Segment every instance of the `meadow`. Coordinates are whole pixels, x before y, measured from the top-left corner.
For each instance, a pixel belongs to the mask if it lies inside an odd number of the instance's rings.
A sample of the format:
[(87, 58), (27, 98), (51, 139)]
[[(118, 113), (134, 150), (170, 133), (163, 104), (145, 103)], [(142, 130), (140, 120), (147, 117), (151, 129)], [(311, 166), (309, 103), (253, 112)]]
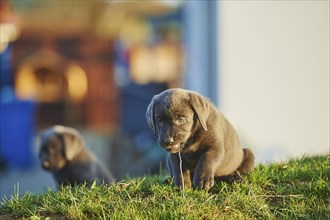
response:
[(252, 173), (244, 177), (242, 181), (231, 183), (219, 182), (208, 191), (203, 190), (174, 188), (171, 184), (165, 184), (166, 174), (162, 173), (158, 175), (127, 179), (108, 186), (94, 186), (90, 188), (85, 186), (69, 187), (64, 187), (59, 190), (46, 189), (42, 194), (27, 193), (21, 196), (15, 195), (2, 201), (0, 219), (29, 219), (33, 220), (42, 219), (165, 219), (271, 219), (330, 219), (330, 156), (323, 156), (305, 157), (281, 163), (273, 163), (266, 165), (259, 164)]

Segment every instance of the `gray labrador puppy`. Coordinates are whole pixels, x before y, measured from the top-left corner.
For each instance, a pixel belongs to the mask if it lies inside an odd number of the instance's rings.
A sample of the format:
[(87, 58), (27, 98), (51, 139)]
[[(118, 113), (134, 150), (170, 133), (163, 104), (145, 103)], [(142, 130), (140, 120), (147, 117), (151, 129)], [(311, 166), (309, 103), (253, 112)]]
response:
[(183, 180), (186, 187), (189, 188), (194, 184), (197, 188), (204, 189), (208, 189), (214, 185), (214, 179), (230, 177), (238, 173), (245, 174), (252, 170), (254, 165), (254, 154), (248, 149), (242, 149), (237, 133), (233, 127), (208, 99), (195, 92), (182, 89), (169, 89), (153, 97), (151, 102), (148, 107), (146, 114), (148, 124), (152, 128), (160, 146), (169, 152), (168, 165), (169, 170), (176, 186), (181, 186), (180, 159), (180, 155), (182, 160), (182, 166)]
[(46, 170), (52, 172), (53, 175), (58, 185), (72, 185), (85, 183), (90, 187), (95, 180), (97, 184), (103, 184), (101, 183), (109, 184), (113, 179), (111, 174), (101, 162), (96, 157), (93, 153), (86, 148), (82, 137), (76, 129), (57, 125), (45, 130), (41, 135), (41, 144), (39, 154), (42, 166)]

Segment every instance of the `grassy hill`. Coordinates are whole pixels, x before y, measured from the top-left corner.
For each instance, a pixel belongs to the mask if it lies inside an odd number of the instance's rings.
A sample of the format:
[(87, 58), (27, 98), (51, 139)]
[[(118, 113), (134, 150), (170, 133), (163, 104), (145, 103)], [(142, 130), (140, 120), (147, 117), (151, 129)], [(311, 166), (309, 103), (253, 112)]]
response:
[(65, 187), (59, 191), (47, 190), (41, 194), (32, 194), (28, 193), (20, 197), (15, 197), (2, 201), (0, 219), (10, 219), (15, 218), (34, 219), (165, 219), (270, 219), (330, 219), (330, 156), (316, 156), (292, 160), (287, 163), (275, 163), (267, 165), (258, 165), (255, 170), (242, 181), (231, 184), (223, 183), (218, 183), (208, 191), (198, 190), (188, 190), (182, 191), (164, 183), (165, 175), (151, 176), (125, 180), (110, 186), (88, 188), (84, 186), (76, 187)]

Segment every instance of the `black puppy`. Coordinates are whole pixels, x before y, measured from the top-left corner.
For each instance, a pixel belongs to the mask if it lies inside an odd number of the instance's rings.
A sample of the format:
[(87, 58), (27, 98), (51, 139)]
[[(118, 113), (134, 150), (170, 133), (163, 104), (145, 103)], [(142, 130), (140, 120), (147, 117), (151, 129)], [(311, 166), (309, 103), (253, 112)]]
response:
[(44, 131), (41, 136), (41, 145), (39, 155), (43, 169), (52, 172), (53, 175), (58, 185), (72, 185), (85, 183), (90, 187), (95, 180), (98, 185), (104, 183), (109, 184), (113, 179), (111, 174), (105, 167), (96, 157), (93, 153), (86, 148), (82, 137), (78, 132), (78, 131), (72, 128), (60, 126), (56, 125)]
[(239, 139), (234, 128), (209, 100), (195, 92), (181, 89), (169, 89), (155, 96), (149, 105), (146, 113), (147, 121), (157, 138), (159, 144), (170, 153), (168, 163), (168, 168), (176, 186), (181, 186), (180, 162), (179, 151), (182, 157), (182, 167), (184, 183), (187, 188), (191, 187), (192, 183), (197, 187), (201, 189), (208, 189), (214, 185), (214, 179), (224, 178), (234, 175), (238, 172), (241, 174), (245, 174), (252, 170), (254, 165), (254, 154), (248, 149), (242, 149)]

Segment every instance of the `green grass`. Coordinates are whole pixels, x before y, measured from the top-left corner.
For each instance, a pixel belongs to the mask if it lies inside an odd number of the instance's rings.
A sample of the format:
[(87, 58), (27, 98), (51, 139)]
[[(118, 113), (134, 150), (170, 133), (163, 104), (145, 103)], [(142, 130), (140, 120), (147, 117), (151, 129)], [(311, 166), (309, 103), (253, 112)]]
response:
[(286, 163), (275, 163), (267, 165), (258, 165), (250, 175), (246, 176), (244, 181), (232, 184), (218, 183), (208, 191), (200, 190), (184, 190), (184, 198), (182, 191), (164, 183), (165, 176), (152, 176), (125, 180), (119, 183), (108, 186), (88, 188), (84, 186), (63, 188), (59, 191), (47, 190), (41, 194), (35, 194), (27, 193), (20, 197), (15, 196), (2, 202), (0, 219), (20, 218), (29, 219), (154, 219), (256, 219), (330, 219), (330, 185), (329, 181), (330, 173), (330, 156), (318, 156), (316, 157), (306, 157)]

